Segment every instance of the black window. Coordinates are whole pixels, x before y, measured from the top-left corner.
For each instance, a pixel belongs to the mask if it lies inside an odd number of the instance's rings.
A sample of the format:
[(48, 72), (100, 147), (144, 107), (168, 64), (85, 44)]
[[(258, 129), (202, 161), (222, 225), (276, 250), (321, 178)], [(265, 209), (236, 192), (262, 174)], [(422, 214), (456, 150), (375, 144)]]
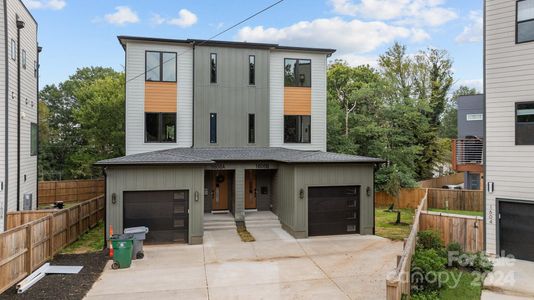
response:
[(217, 114), (215, 113), (210, 113), (210, 143), (217, 143)]
[(26, 52), (27, 51), (23, 50), (21, 52), (21, 64), (23, 69), (26, 69)]
[(525, 103), (516, 103), (516, 145), (534, 145), (534, 102), (529, 102)]
[(166, 52), (146, 51), (146, 63), (145, 67), (146, 81), (176, 82), (176, 63), (177, 65), (176, 57), (176, 53)]
[(37, 61), (34, 61), (34, 77), (37, 78), (38, 76), (38, 65)]
[(286, 87), (311, 87), (311, 60), (307, 59), (285, 59), (284, 74), (284, 82)]
[(33, 156), (37, 155), (38, 153), (38, 125), (35, 123), (31, 123), (31, 140), (30, 155)]
[(210, 56), (210, 83), (217, 83), (217, 54), (215, 53), (211, 53)]
[(534, 41), (534, 0), (518, 0), (517, 3), (517, 16), (516, 33), (516, 37), (517, 43), (521, 43), (525, 42)]
[(254, 55), (250, 55), (249, 58), (249, 84), (251, 85), (255, 85), (255, 57)]
[(11, 58), (12, 60), (16, 60), (17, 56), (17, 45), (15, 41), (15, 40), (12, 39), (11, 42)]
[(311, 116), (286, 115), (284, 118), (284, 143), (311, 143)]
[(251, 143), (255, 143), (255, 114), (249, 114), (248, 121), (248, 142)]
[(176, 141), (176, 113), (145, 113), (145, 142), (166, 143), (172, 143)]

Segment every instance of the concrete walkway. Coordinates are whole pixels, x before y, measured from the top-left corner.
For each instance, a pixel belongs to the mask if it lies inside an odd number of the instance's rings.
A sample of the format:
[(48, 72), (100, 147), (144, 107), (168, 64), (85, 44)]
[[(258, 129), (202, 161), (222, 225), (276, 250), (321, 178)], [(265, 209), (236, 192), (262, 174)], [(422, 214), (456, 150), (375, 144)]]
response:
[(485, 279), (481, 300), (491, 300), (496, 299), (511, 300), (534, 299), (534, 286), (533, 282), (534, 276), (534, 262), (515, 260), (504, 258), (500, 258), (495, 261), (494, 270)]
[(394, 268), (397, 255), (401, 253), (402, 243), (374, 236), (345, 235), (339, 236), (318, 237), (300, 240), (296, 240), (280, 228), (249, 228), (257, 242), (247, 243), (241, 242), (235, 230), (222, 230), (205, 232), (204, 245), (170, 245), (145, 247), (145, 259), (133, 262), (131, 269), (111, 270), (109, 262), (104, 272), (89, 292), (86, 299), (242, 299), (385, 299), (385, 279), (387, 272)]

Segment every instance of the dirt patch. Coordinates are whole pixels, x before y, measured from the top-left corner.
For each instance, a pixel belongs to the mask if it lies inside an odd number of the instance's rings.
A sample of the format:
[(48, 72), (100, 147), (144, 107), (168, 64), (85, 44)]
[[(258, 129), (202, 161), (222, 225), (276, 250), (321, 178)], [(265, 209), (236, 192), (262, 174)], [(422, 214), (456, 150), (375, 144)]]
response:
[(252, 235), (246, 228), (246, 226), (242, 223), (237, 223), (237, 230), (238, 234), (243, 242), (254, 242), (255, 240), (255, 239)]
[(60, 274), (55, 274), (47, 275), (23, 294), (17, 294), (16, 290), (14, 286), (0, 295), (0, 300), (7, 299), (82, 299), (91, 288), (95, 281), (98, 279), (104, 268), (108, 259), (104, 252), (95, 252), (97, 253), (74, 254), (61, 254), (56, 256), (50, 263), (53, 265), (78, 265), (83, 266), (82, 270), (77, 274), (66, 275)]

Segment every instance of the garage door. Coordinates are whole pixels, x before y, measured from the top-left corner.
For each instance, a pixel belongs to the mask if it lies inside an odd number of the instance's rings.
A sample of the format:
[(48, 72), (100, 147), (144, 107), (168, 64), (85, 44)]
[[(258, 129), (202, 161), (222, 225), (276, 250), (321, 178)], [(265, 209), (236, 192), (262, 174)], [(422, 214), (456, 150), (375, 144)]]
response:
[(534, 261), (534, 204), (499, 201), (499, 210), (500, 218), (499, 223), (500, 231), (499, 229), (500, 251), (505, 251), (505, 255), (512, 254), (516, 259)]
[(161, 243), (184, 242), (188, 242), (188, 191), (137, 191), (135, 192), (124, 192), (124, 228), (139, 226), (145, 226), (149, 227), (146, 243)]
[(359, 186), (332, 186), (330, 187), (310, 187), (308, 190), (308, 236), (359, 233)]

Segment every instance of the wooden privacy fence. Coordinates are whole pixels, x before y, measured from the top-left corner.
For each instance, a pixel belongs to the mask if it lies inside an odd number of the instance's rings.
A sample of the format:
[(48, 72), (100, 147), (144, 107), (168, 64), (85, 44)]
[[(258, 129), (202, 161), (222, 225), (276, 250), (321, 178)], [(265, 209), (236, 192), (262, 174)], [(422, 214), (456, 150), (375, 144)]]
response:
[(394, 197), (390, 195), (385, 192), (376, 192), (375, 197), (375, 205), (378, 207), (387, 207), (394, 203), (395, 208), (409, 208), (416, 209), (420, 203), (420, 201), (424, 196), (427, 190), (419, 188), (405, 188), (400, 190), (398, 198)]
[(485, 250), (484, 249), (484, 222), (482, 217), (468, 216), (453, 214), (448, 214), (433, 212), (428, 212), (424, 211), (421, 213), (420, 226), (420, 230), (433, 230), (439, 232), (443, 241), (446, 246), (454, 242), (459, 243), (464, 251), (473, 253)]
[(0, 294), (14, 284), (21, 280), (54, 256), (64, 247), (73, 242), (81, 235), (94, 226), (104, 217), (105, 199), (104, 194), (63, 210), (11, 212), (7, 214), (8, 230), (0, 234)]
[(77, 180), (55, 181), (40, 181), (38, 187), (38, 204), (50, 204), (56, 201), (71, 202), (81, 202), (98, 196), (104, 193), (104, 179), (96, 179), (94, 180)]
[(419, 182), (420, 187), (423, 188), (442, 188), (443, 186), (450, 185), (456, 185), (464, 183), (464, 174), (465, 173), (461, 172), (460, 173), (456, 173), (451, 175), (434, 178), (422, 181)]
[(428, 200), (428, 208), (456, 210), (479, 211), (483, 211), (484, 208), (483, 203), (483, 191), (476, 190), (458, 190), (436, 189), (429, 189)]

